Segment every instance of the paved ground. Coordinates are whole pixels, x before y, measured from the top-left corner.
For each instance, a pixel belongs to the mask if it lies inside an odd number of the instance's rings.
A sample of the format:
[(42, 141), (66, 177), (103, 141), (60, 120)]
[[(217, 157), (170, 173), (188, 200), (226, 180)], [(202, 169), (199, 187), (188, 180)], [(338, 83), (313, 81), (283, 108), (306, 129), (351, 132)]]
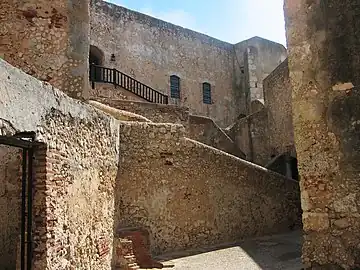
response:
[(260, 269), (271, 270), (299, 270), (302, 268), (301, 259), (301, 232), (296, 231), (286, 234), (247, 240), (235, 245), (229, 246), (225, 246), (209, 249), (202, 249), (161, 256), (158, 259), (163, 262), (166, 268), (176, 270), (256, 270)]

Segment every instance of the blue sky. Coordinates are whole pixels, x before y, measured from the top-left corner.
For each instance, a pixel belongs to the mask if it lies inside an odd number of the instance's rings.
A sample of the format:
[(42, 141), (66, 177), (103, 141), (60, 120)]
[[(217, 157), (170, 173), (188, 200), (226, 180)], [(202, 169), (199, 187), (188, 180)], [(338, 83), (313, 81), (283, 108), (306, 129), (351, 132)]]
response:
[(231, 43), (236, 43), (254, 36), (260, 36), (280, 43), (286, 45), (284, 25), (283, 6), (283, 0), (183, 0), (179, 1), (169, 0), (106, 0), (108, 1), (149, 15), (181, 26), (194, 30)]

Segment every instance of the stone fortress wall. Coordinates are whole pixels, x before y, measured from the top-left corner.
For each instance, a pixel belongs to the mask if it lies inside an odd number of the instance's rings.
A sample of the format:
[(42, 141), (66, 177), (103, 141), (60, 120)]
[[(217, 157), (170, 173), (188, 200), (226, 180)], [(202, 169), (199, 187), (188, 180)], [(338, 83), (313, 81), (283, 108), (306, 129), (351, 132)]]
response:
[(76, 98), (86, 98), (88, 95), (88, 61), (89, 47), (80, 45), (89, 43), (89, 0), (59, 0), (55, 1), (41, 0), (22, 1), (12, 0), (5, 0), (0, 2), (0, 58), (21, 69), (40, 80), (48, 82), (59, 89)]
[[(110, 269), (113, 238), (114, 210), (114, 190), (119, 154), (118, 150), (119, 132), (115, 119), (102, 113), (90, 106), (67, 96), (47, 83), (41, 82), (0, 59), (0, 88), (1, 104), (0, 109), (1, 129), (3, 134), (11, 135), (16, 132), (31, 131), (36, 132), (36, 141), (43, 143), (43, 147), (35, 149), (34, 187), (33, 220), (34, 252), (33, 269)], [(0, 208), (5, 217), (10, 217), (8, 211), (18, 212), (21, 186), (17, 161), (19, 155), (14, 152), (14, 148), (8, 149), (1, 148), (1, 164), (12, 164), (7, 170), (0, 170), (0, 178), (5, 190), (0, 202), (8, 201)], [(19, 258), (19, 234), (20, 218), (15, 215), (10, 218), (2, 219), (1, 226), (6, 223), (6, 230), (1, 232), (2, 244), (7, 245), (0, 252), (0, 269), (11, 263), (10, 269), (15, 269), (14, 264)]]
[[(282, 45), (259, 38), (255, 38), (233, 45), (199, 33), (180, 27), (122, 7), (99, 0), (91, 0), (91, 25), (90, 36), (91, 44), (95, 46), (101, 51), (102, 65), (111, 68), (115, 68), (129, 75), (159, 91), (170, 95), (170, 75), (180, 76), (180, 99), (170, 99), (171, 103), (189, 107), (192, 113), (212, 118), (218, 124), (223, 127), (231, 124), (239, 114), (246, 113), (248, 99), (263, 99), (262, 86), (262, 80), (286, 58), (286, 50)], [(205, 81), (211, 84), (212, 104), (203, 104), (202, 85)], [(111, 54), (115, 55), (115, 60), (111, 61)]]
[[(73, 97), (86, 99), (88, 78), (88, 53), (91, 42), (103, 51), (103, 64), (115, 67), (154, 87), (169, 93), (169, 76), (173, 73), (181, 78), (181, 99), (170, 101), (178, 105), (188, 105), (191, 113), (212, 117), (223, 129), (218, 138), (228, 135), (254, 163), (265, 164), (268, 157), (292, 148), (295, 140), (301, 178), (300, 184), (304, 231), (303, 262), (311, 269), (327, 268), (352, 269), (359, 267), (359, 186), (358, 182), (359, 144), (359, 95), (358, 56), (359, 2), (354, 0), (332, 1), (325, 7), (322, 2), (298, 0), (285, 1), (289, 52), (289, 59), (276, 68), (287, 56), (282, 46), (256, 37), (233, 45), (97, 0), (92, 0), (92, 21), (89, 25), (89, 2), (85, 0), (57, 1), (45, 4), (41, 1), (22, 2), (7, 0), (1, 2), (0, 53), (2, 58), (37, 78), (51, 83)], [(0, 59), (0, 133), (10, 135), (17, 131), (35, 131), (39, 142), (44, 144), (35, 154), (34, 246), (34, 269), (110, 269), (117, 229), (126, 226), (141, 226), (150, 232), (153, 252), (177, 250), (289, 229), (300, 222), (299, 188), (298, 183), (230, 154), (188, 138), (185, 125), (136, 121), (122, 122), (88, 104), (73, 99), (46, 83), (37, 80)], [(0, 263), (9, 264), (19, 260), (15, 246), (18, 230), (17, 220), (9, 218), (9, 212), (18, 209), (19, 201), (14, 196), (20, 192), (11, 174), (18, 175), (18, 153), (1, 146), (1, 164), (10, 164), (1, 171), (0, 180), (4, 187), (0, 190), (3, 215), (0, 238), (4, 241), (0, 253)], [(127, 106), (161, 121), (174, 119), (185, 124), (192, 116), (172, 104), (163, 116), (158, 114), (163, 108), (146, 108), (139, 103), (131, 107), (128, 100)], [(213, 105), (203, 105), (201, 99), (201, 84), (205, 79), (213, 85)], [(112, 88), (97, 92), (107, 92), (109, 102), (113, 102)], [(202, 129), (197, 125), (192, 131), (201, 137)], [(176, 59), (169, 57), (168, 50), (171, 46)], [(116, 41), (122, 36), (128, 37), (123, 43)], [(161, 36), (163, 44), (153, 45)], [(103, 44), (95, 38), (100, 36), (104, 39)], [(93, 33), (87, 38), (91, 24)], [(184, 164), (191, 164), (190, 171)], [(113, 53), (116, 61), (110, 61)]]
[(360, 168), (360, 68), (360, 31), (360, 2), (356, 0), (334, 1), (336, 0), (321, 1), (285, 0), (286, 29), (289, 52), (289, 75), (292, 88), (292, 110), (295, 141), (301, 179), (301, 185), (304, 231), (303, 262), (308, 269), (356, 269), (360, 267), (360, 184), (359, 180)]
[[(187, 138), (185, 127), (181, 124), (119, 121), (87, 104), (72, 99), (45, 83), (41, 82), (0, 60), (0, 91), (3, 103), (0, 107), (0, 118), (13, 127), (12, 133), (19, 131), (36, 131), (37, 140), (44, 145), (36, 150), (34, 209), (34, 269), (89, 269), (110, 269), (112, 263), (114, 243), (117, 238), (117, 229), (129, 226), (136, 226), (149, 231), (152, 251), (158, 253), (238, 240), (247, 237), (285, 231), (300, 225), (300, 207), (298, 183), (219, 150)], [(0, 253), (0, 265), (18, 261), (16, 249), (9, 244)], [(16, 168), (16, 152), (1, 151), (2, 162), (14, 164), (9, 169)], [(5, 243), (16, 242), (16, 231), (2, 235)], [(13, 179), (1, 173), (0, 179), (10, 191)], [(9, 200), (14, 194), (10, 192), (2, 200)], [(193, 205), (198, 207), (189, 212)], [(0, 209), (10, 211), (7, 207)]]

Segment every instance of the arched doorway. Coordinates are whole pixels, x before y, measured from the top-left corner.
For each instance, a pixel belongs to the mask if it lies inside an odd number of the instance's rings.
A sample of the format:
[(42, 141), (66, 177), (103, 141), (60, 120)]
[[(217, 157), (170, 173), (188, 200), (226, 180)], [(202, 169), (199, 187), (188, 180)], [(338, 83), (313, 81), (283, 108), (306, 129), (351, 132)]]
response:
[(89, 77), (91, 81), (102, 81), (102, 76), (100, 68), (94, 66), (103, 66), (104, 62), (104, 54), (98, 47), (91, 45), (90, 44), (89, 57), (89, 67), (90, 65), (89, 72)]
[(90, 44), (89, 57), (89, 64), (92, 64), (102, 66), (104, 61), (104, 54), (98, 47), (91, 45)]

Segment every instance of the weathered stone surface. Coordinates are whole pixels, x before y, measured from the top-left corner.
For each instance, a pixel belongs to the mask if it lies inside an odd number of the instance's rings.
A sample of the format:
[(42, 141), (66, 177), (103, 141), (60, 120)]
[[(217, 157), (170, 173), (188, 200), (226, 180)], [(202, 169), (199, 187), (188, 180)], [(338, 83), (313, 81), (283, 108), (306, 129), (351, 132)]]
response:
[[(303, 257), (306, 267), (317, 269), (353, 269), (360, 266), (360, 237), (359, 222), (360, 216), (358, 198), (360, 194), (359, 178), (360, 158), (359, 144), (360, 94), (358, 88), (346, 89), (360, 84), (359, 62), (360, 41), (359, 37), (360, 21), (358, 14), (360, 10), (360, 2), (355, 0), (328, 1), (286, 0), (285, 4), (286, 26), (289, 51), (289, 65), (292, 88), (292, 102), (295, 140), (297, 150), (301, 180), (301, 191), (307, 195), (302, 197), (304, 216), (316, 214), (328, 215), (331, 226), (326, 230), (319, 232), (312, 232), (307, 229), (314, 227), (306, 222), (312, 219), (304, 219), (305, 243), (303, 250)], [(323, 229), (323, 225), (318, 225)]]
[(287, 59), (279, 65), (264, 81), (264, 96), (266, 107), (268, 111), (268, 130), (269, 144), (271, 155), (275, 156), (287, 152), (291, 152), (294, 148), (294, 136), (293, 132), (292, 109), (291, 102), (292, 102), (290, 81), (288, 63)]
[[(170, 103), (188, 107), (193, 114), (211, 117), (219, 126), (224, 127), (230, 125), (239, 113), (246, 113), (247, 99), (246, 94), (250, 88), (251, 93), (258, 98), (262, 98), (262, 81), (277, 65), (286, 58), (286, 50), (283, 45), (257, 37), (248, 40), (234, 45), (216, 39), (148, 16), (140, 13), (99, 0), (91, 0), (91, 44), (95, 46), (102, 51), (103, 55), (101, 64), (110, 68), (115, 68), (151, 87), (170, 96), (170, 75), (180, 76), (180, 99), (170, 99)], [(204, 82), (211, 83), (211, 92), (212, 104), (204, 104), (202, 86)], [(120, 92), (115, 89), (108, 91), (102, 89), (96, 90), (93, 94), (107, 92), (106, 96), (119, 97)], [(251, 52), (250, 60), (245, 63), (243, 56), (250, 46), (254, 48)], [(115, 57), (115, 61), (110, 60), (112, 53)], [(251, 76), (248, 76), (249, 67), (251, 67)]]
[(72, 99), (45, 83), (41, 82), (0, 60), (0, 118), (5, 120), (17, 131), (35, 131), (37, 141), (45, 144), (35, 152), (36, 173), (34, 187), (34, 269), (110, 269), (112, 256), (114, 201), (114, 188), (118, 162), (118, 126), (115, 119), (93, 108), (89, 105)]
[(114, 86), (113, 84), (96, 82), (94, 88), (95, 89), (90, 88), (89, 99), (94, 99), (101, 98), (101, 100), (113, 100), (111, 99), (120, 100), (125, 100), (134, 101), (147, 102), (146, 100), (134, 94), (129, 91), (122, 88), (118, 86)]
[(234, 54), (235, 92), (235, 100), (237, 109), (236, 116), (240, 114), (248, 115), (251, 111), (250, 102), (252, 101), (264, 99), (263, 86), (263, 81), (280, 63), (286, 59), (287, 53), (283, 45), (258, 37), (254, 37), (236, 44), (234, 46), (235, 56)]
[(141, 227), (149, 230), (152, 242), (152, 252), (159, 253), (227, 242), (247, 237), (289, 230), (300, 223), (300, 208), (298, 183), (211, 147), (183, 137), (185, 130), (182, 125), (151, 123), (137, 123), (123, 122), (120, 127), (120, 150), (122, 154), (117, 181), (116, 214), (116, 224), (120, 227)]
[(228, 132), (230, 136), (234, 141), (238, 148), (242, 150), (246, 156), (246, 160), (248, 160), (257, 164), (264, 166), (270, 161), (269, 140), (267, 129), (267, 110), (265, 107), (264, 109), (256, 112), (246, 117), (237, 120), (231, 127)]
[(16, 148), (2, 145), (0, 145), (0, 212), (1, 216), (0, 223), (0, 269), (14, 269), (17, 259), (20, 230), (21, 199), (21, 150)]
[(241, 158), (246, 158), (245, 154), (241, 151), (232, 139), (211, 119), (206, 117), (191, 115), (190, 114), (189, 119), (188, 130), (189, 128), (188, 136), (192, 139), (196, 140), (205, 144), (216, 148), (223, 151)]
[(151, 122), (150, 120), (140, 115), (127, 111), (117, 109), (89, 99), (88, 103), (98, 109), (104, 112), (109, 114), (115, 118), (119, 120), (126, 121), (130, 121), (147, 122)]
[(117, 99), (97, 98), (93, 100), (95, 100), (111, 107), (141, 115), (154, 122), (161, 123), (172, 123), (181, 124), (187, 127), (189, 118), (189, 109), (186, 107), (181, 107), (173, 105), (155, 104), (153, 103), (132, 101)]
[(0, 58), (4, 59), (13, 65), (21, 69), (25, 72), (43, 81), (49, 82), (50, 84), (74, 97), (79, 98), (86, 95), (84, 91), (88, 89), (89, 24), (89, 0), (52, 1), (42, 0), (25, 1), (9, 0), (2, 0), (0, 4)]

